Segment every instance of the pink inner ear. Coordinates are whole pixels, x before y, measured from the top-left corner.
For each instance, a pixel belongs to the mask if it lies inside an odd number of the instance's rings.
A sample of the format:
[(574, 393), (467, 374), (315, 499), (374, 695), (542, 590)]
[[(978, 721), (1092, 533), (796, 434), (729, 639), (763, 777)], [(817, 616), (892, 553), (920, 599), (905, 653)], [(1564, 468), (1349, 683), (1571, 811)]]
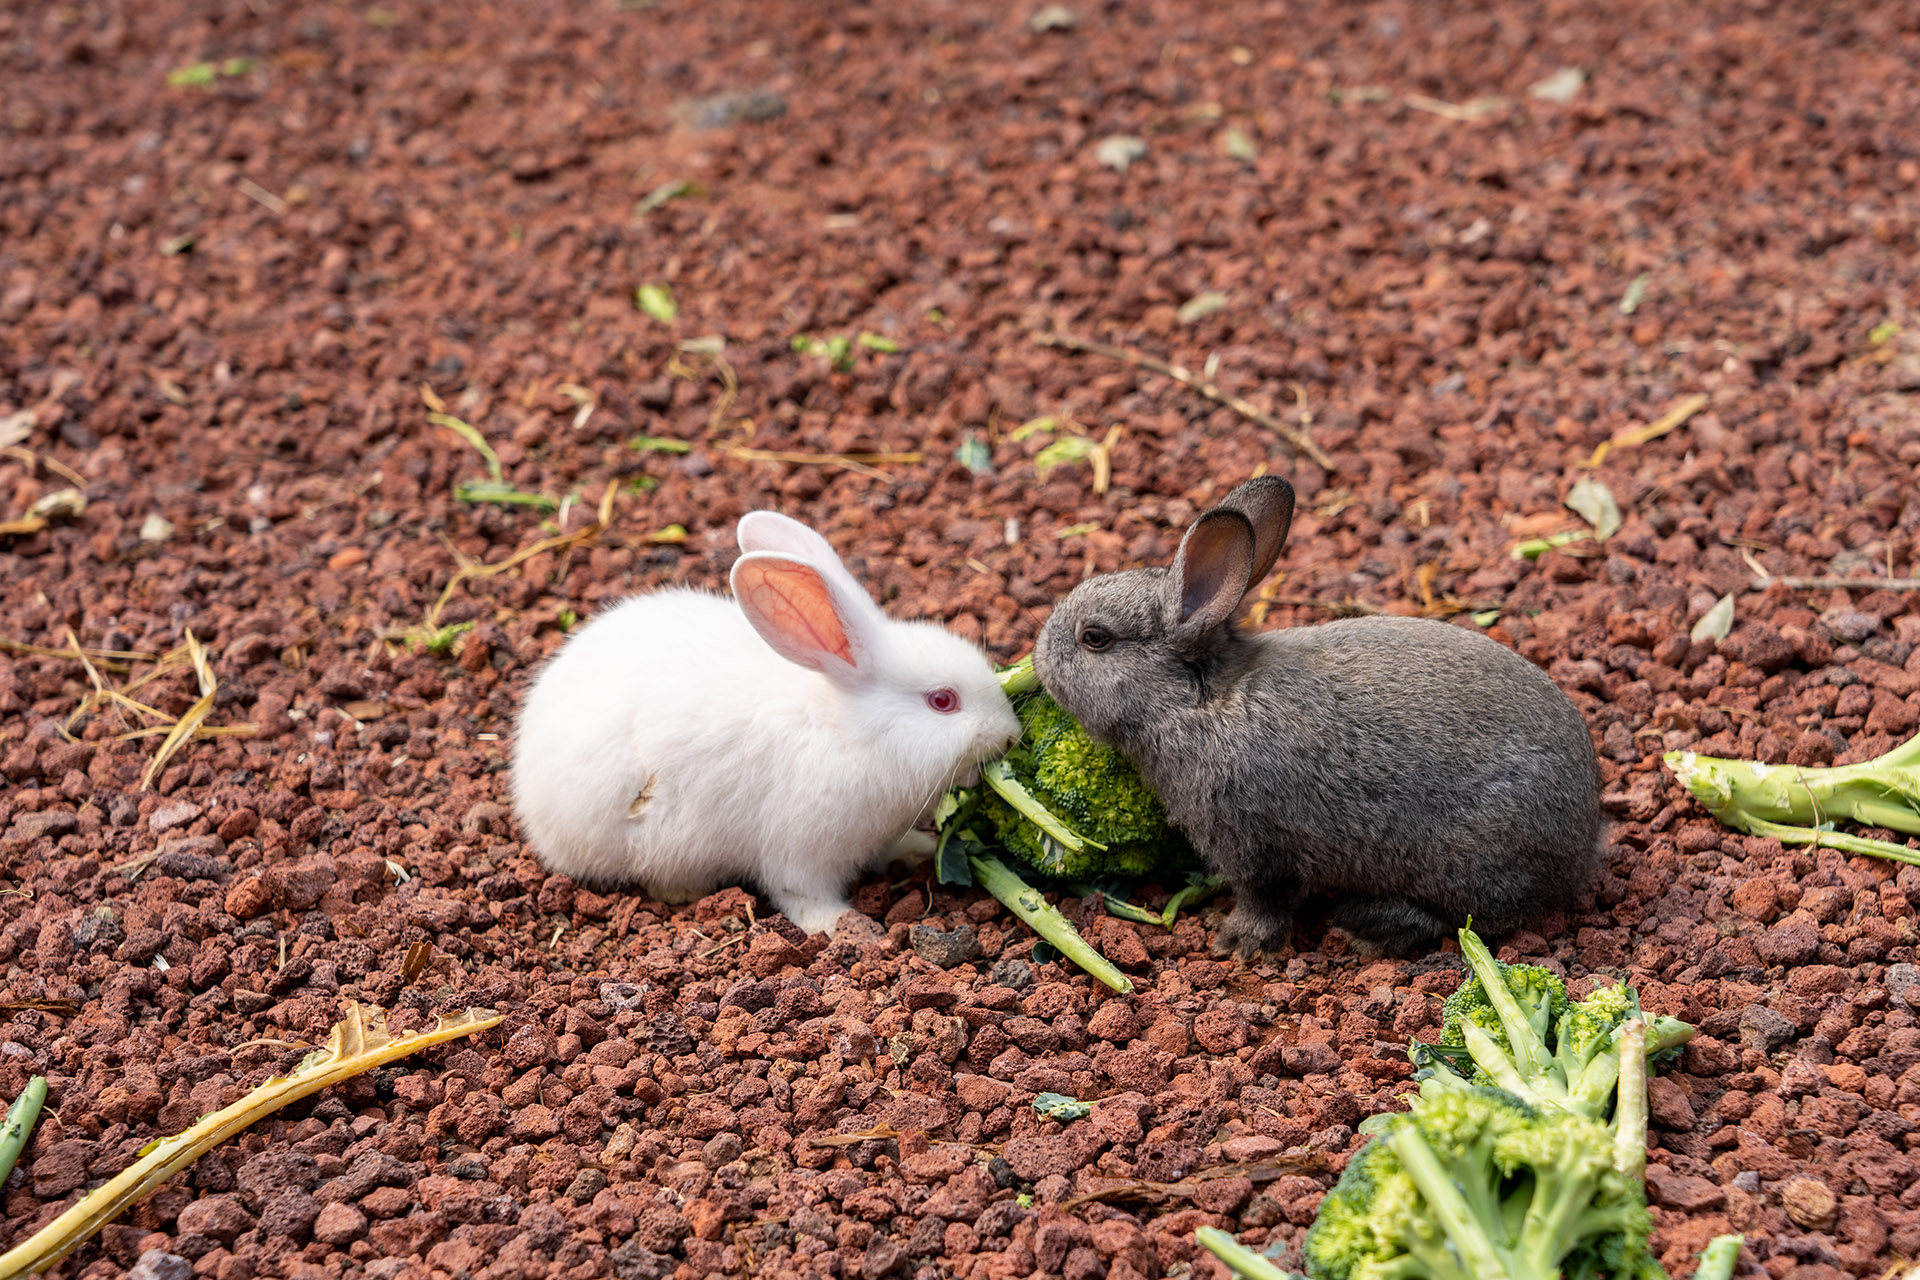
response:
[(850, 644), (823, 577), (813, 569), (796, 564), (763, 562), (745, 566), (739, 593), (766, 622), (775, 628), (794, 650), (831, 655), (850, 666), (857, 665)]

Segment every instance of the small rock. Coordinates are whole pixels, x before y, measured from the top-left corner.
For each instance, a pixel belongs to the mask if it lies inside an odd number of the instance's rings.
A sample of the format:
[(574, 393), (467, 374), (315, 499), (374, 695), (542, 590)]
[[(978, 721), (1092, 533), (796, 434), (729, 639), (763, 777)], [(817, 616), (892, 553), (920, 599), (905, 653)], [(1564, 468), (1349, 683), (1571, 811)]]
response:
[(254, 1226), (256, 1220), (245, 1209), (237, 1196), (222, 1194), (201, 1197), (180, 1210), (177, 1221), (178, 1234), (203, 1234), (223, 1243), (229, 1243)]
[(1695, 1127), (1696, 1117), (1690, 1100), (1680, 1085), (1665, 1076), (1655, 1076), (1648, 1081), (1648, 1091), (1650, 1118), (1653, 1123), (1669, 1130), (1689, 1132)]
[(958, 998), (958, 992), (945, 981), (928, 978), (920, 978), (907, 983), (902, 993), (902, 1002), (908, 1011), (944, 1008), (953, 1004)]
[(330, 861), (317, 858), (269, 869), (263, 878), (275, 907), (292, 910), (306, 910), (316, 905), (325, 893), (335, 883), (336, 873)]
[(1651, 1199), (1654, 1203), (1686, 1212), (1701, 1212), (1719, 1207), (1725, 1203), (1725, 1194), (1722, 1188), (1703, 1178), (1678, 1173), (1664, 1166), (1650, 1164), (1645, 1172)]
[(780, 94), (766, 89), (724, 92), (683, 100), (675, 105), (675, 114), (691, 128), (699, 130), (714, 130), (727, 128), (740, 123), (760, 123), (780, 118), (788, 113), (788, 101)]
[(1331, 1074), (1339, 1069), (1341, 1062), (1338, 1052), (1330, 1045), (1321, 1041), (1310, 1041), (1282, 1049), (1282, 1061), (1284, 1070), (1290, 1075)]
[(344, 1203), (330, 1203), (322, 1207), (313, 1224), (313, 1238), (326, 1244), (342, 1247), (363, 1236), (368, 1226), (367, 1216), (356, 1206)]
[(972, 926), (962, 924), (949, 933), (925, 924), (914, 924), (909, 931), (909, 942), (913, 952), (921, 958), (942, 968), (950, 968), (978, 957), (982, 953)]
[(706, 1142), (702, 1149), (701, 1156), (702, 1163), (709, 1169), (717, 1169), (740, 1158), (743, 1148), (742, 1140), (734, 1133), (720, 1133)]
[(252, 920), (268, 910), (272, 902), (272, 895), (262, 877), (250, 876), (230, 885), (224, 900), (226, 913), (239, 920)]
[(1819, 620), (1838, 639), (1851, 643), (1858, 643), (1867, 639), (1880, 629), (1883, 620), (1877, 614), (1855, 609), (1828, 610)]
[(1077, 16), (1069, 7), (1056, 3), (1042, 6), (1029, 16), (1027, 24), (1032, 31), (1039, 33), (1058, 30), (1068, 32), (1077, 26)]
[(1777, 1012), (1763, 1005), (1753, 1004), (1742, 1011), (1739, 1022), (1742, 1043), (1768, 1056), (1795, 1038), (1797, 1030), (1793, 1022)]
[(1101, 164), (1123, 174), (1136, 161), (1148, 155), (1149, 147), (1145, 140), (1135, 135), (1118, 134), (1103, 138), (1094, 147), (1094, 158)]
[(1798, 911), (1771, 927), (1755, 941), (1755, 948), (1761, 960), (1769, 966), (1793, 966), (1802, 964), (1813, 957), (1818, 949), (1820, 941), (1818, 926), (1806, 913)]
[(1888, 967), (1884, 981), (1891, 1000), (1907, 1005), (1911, 1010), (1920, 1008), (1920, 976), (1920, 965), (1902, 962)]
[(565, 1191), (566, 1198), (578, 1204), (588, 1204), (608, 1183), (608, 1177), (602, 1170), (591, 1168), (584, 1168), (575, 1176)]
[(193, 1272), (192, 1264), (187, 1258), (158, 1249), (149, 1249), (141, 1255), (136, 1263), (126, 1274), (126, 1280), (191, 1280)]
[(1091, 1037), (1117, 1044), (1125, 1044), (1139, 1034), (1140, 1026), (1137, 1014), (1126, 1001), (1118, 999), (1108, 999), (1096, 1010), (1088, 1021), (1087, 1032)]
[(991, 970), (990, 979), (995, 984), (1015, 990), (1023, 990), (1032, 983), (1032, 972), (1028, 962), (1015, 958), (998, 961)]
[(203, 806), (187, 801), (175, 801), (158, 806), (149, 816), (148, 823), (150, 830), (158, 833), (183, 825), (200, 816), (204, 811)]
[(1788, 1217), (1803, 1229), (1818, 1231), (1828, 1231), (1837, 1223), (1839, 1207), (1836, 1195), (1824, 1182), (1806, 1177), (1797, 1177), (1788, 1181), (1781, 1190), (1781, 1200)]
[(1196, 1017), (1193, 1028), (1193, 1036), (1203, 1050), (1216, 1055), (1230, 1054), (1247, 1043), (1249, 1031), (1245, 1016), (1238, 1007), (1228, 1006), (1207, 1011)]

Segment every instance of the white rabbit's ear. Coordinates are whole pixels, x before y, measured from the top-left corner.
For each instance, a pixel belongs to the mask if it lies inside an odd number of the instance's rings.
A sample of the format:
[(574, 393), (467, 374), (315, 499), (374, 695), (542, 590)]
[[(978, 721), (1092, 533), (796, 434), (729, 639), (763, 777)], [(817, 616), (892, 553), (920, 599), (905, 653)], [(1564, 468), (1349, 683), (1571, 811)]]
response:
[(798, 520), (770, 510), (756, 510), (743, 515), (737, 524), (736, 539), (741, 552), (768, 551), (781, 552), (822, 564), (837, 562), (838, 557), (824, 537)]
[(1256, 542), (1253, 526), (1247, 517), (1235, 510), (1217, 509), (1202, 515), (1187, 531), (1165, 583), (1163, 601), (1169, 637), (1177, 648), (1202, 646), (1208, 635), (1233, 616), (1250, 586)]
[(770, 510), (755, 510), (744, 515), (737, 524), (736, 541), (742, 553), (774, 552), (812, 563), (837, 580), (841, 591), (848, 594), (856, 605), (877, 613), (878, 607), (821, 534), (795, 519)]
[(863, 609), (873, 607), (863, 599), (852, 601), (831, 572), (807, 560), (769, 551), (755, 551), (741, 557), (732, 568), (731, 583), (736, 599), (752, 626), (771, 647), (790, 661), (844, 682), (869, 664), (872, 646), (871, 628)]

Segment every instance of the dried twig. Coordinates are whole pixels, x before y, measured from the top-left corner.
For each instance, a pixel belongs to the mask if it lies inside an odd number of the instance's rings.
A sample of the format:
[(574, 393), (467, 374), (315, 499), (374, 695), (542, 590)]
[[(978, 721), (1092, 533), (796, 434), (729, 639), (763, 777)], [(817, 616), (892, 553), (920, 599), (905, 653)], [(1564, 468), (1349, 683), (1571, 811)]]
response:
[(1036, 333), (1031, 336), (1036, 344), (1074, 352), (1102, 355), (1169, 377), (1201, 395), (1232, 410), (1247, 419), (1281, 436), (1297, 452), (1305, 455), (1328, 472), (1334, 472), (1336, 468), (1330, 457), (1305, 433), (1286, 425), (1270, 414), (1245, 399), (1222, 390), (1213, 380), (1146, 354), (1061, 333)]
[(1626, 429), (1598, 446), (1581, 467), (1590, 471), (1599, 467), (1613, 450), (1646, 443), (1670, 432), (1710, 404), (1708, 395), (1696, 393), (1683, 398), (1666, 413), (1653, 422), (1640, 427)]
[(610, 481), (600, 501), (594, 522), (570, 533), (544, 539), (519, 550), (498, 563), (482, 563), (469, 560), (454, 550), (458, 567), (427, 614), (422, 630), (430, 634), (439, 630), (442, 611), (460, 585), (469, 578), (491, 577), (508, 570), (539, 554), (575, 547), (592, 541), (607, 529), (611, 522), (614, 497), (618, 486), (616, 481)]
[(1295, 1149), (1269, 1161), (1224, 1165), (1200, 1171), (1176, 1182), (1157, 1182), (1133, 1178), (1103, 1180), (1106, 1184), (1062, 1202), (1061, 1209), (1068, 1210), (1092, 1201), (1118, 1198), (1156, 1201), (1189, 1196), (1208, 1182), (1228, 1177), (1243, 1176), (1256, 1183), (1271, 1181), (1285, 1175), (1324, 1172), (1328, 1167), (1326, 1154), (1315, 1150)]
[(794, 451), (770, 451), (736, 446), (725, 449), (728, 455), (740, 460), (835, 466), (864, 475), (885, 479), (887, 474), (877, 469), (876, 464), (910, 464), (922, 462), (924, 454), (917, 452), (846, 453), (813, 453)]
[(1844, 590), (1905, 592), (1920, 591), (1920, 578), (1888, 578), (1884, 579), (1835, 576), (1779, 576), (1762, 574), (1752, 578), (1752, 588), (1759, 590), (1778, 585), (1793, 590)]

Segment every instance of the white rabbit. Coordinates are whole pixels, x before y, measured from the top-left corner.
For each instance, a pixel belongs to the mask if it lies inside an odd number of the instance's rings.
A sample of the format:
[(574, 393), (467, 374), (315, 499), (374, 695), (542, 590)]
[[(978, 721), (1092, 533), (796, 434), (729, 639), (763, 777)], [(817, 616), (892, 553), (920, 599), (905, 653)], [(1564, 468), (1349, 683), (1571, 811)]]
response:
[(825, 931), (849, 908), (845, 887), (861, 870), (884, 862), (945, 791), (1014, 742), (1020, 726), (982, 650), (932, 623), (890, 620), (868, 596), (818, 533), (776, 512), (756, 511), (742, 518), (736, 534), (743, 552), (730, 574), (735, 599), (683, 588), (628, 599), (579, 630), (540, 674), (526, 697), (517, 730), (512, 773), (514, 807), (524, 833), (544, 866), (590, 884), (638, 886), (665, 903), (690, 901), (725, 884), (750, 880), (803, 930)]

